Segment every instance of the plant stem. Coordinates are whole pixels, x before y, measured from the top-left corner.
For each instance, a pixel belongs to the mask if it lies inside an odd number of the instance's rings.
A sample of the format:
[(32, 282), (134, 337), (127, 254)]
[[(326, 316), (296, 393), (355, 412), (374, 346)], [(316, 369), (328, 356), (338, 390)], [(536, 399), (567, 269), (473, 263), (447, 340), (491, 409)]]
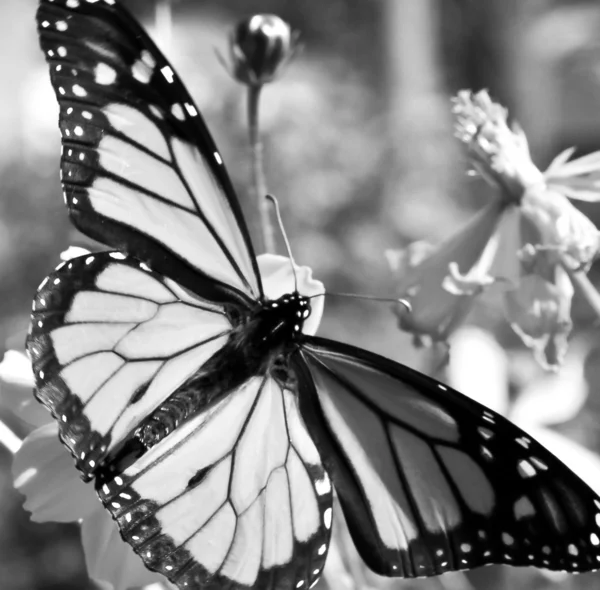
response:
[(155, 26), (158, 38), (160, 39), (160, 44), (161, 48), (164, 52), (168, 52), (170, 49), (172, 38), (172, 9), (171, 0), (157, 0), (155, 6)]
[(261, 85), (253, 85), (248, 88), (248, 117), (249, 133), (252, 167), (252, 185), (256, 204), (258, 209), (263, 246), (265, 252), (272, 253), (276, 251), (273, 225), (271, 221), (269, 204), (266, 198), (267, 192), (263, 158), (263, 147), (259, 130), (259, 105)]

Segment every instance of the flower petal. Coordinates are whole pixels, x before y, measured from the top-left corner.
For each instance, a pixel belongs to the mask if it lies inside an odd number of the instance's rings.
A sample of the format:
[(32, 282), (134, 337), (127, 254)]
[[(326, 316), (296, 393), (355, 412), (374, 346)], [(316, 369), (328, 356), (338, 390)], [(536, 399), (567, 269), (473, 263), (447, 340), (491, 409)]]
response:
[(512, 328), (521, 338), (526, 346), (532, 349), (538, 361), (547, 369), (555, 370), (562, 364), (568, 345), (567, 339), (572, 327), (570, 316), (571, 303), (573, 295), (573, 287), (563, 267), (555, 266), (556, 281), (552, 283), (537, 274), (528, 274), (522, 278), (517, 288), (505, 294), (505, 313)]
[(58, 426), (53, 423), (37, 429), (27, 437), (14, 457), (12, 471), (15, 488), (26, 497), (24, 508), (31, 513), (32, 520), (38, 522), (52, 521), (61, 522), (76, 521), (86, 516), (100, 505), (92, 485), (87, 485), (81, 480), (70, 455), (58, 439)]
[(522, 198), (521, 209), (524, 216), (532, 222), (540, 233), (540, 243), (544, 246), (553, 246), (561, 249), (568, 257), (574, 268), (589, 265), (594, 258), (600, 247), (600, 234), (590, 219), (572, 205), (566, 197), (558, 192), (543, 187), (526, 191)]
[(396, 293), (401, 298), (408, 300), (412, 307), (411, 313), (407, 313), (404, 307), (398, 307), (397, 313), (401, 329), (420, 335), (428, 335), (435, 341), (443, 341), (469, 311), (473, 300), (472, 295), (458, 295), (447, 290), (447, 279), (452, 264), (460, 274), (467, 275), (472, 282), (487, 276), (494, 256), (483, 256), (507, 207), (505, 203), (494, 201), (481, 211), (460, 230), (434, 249), (433, 253), (419, 262), (411, 261), (413, 250), (410, 245), (406, 256), (394, 251), (386, 253), (388, 262), (398, 281)]
[(571, 177), (591, 174), (595, 172), (600, 172), (600, 151), (593, 152), (582, 157), (567, 161), (570, 156), (574, 153), (575, 148), (569, 148), (557, 156), (552, 162), (544, 174), (547, 180), (564, 179)]
[(39, 402), (35, 398), (33, 394), (34, 382), (30, 361), (24, 353), (14, 350), (7, 350), (0, 365), (0, 399), (4, 405), (24, 421), (36, 427), (50, 423), (52, 419), (47, 409)]
[(99, 503), (97, 508), (82, 521), (81, 532), (82, 541), (89, 575), (96, 580), (100, 580), (110, 583), (115, 590), (124, 590), (149, 584), (167, 582), (164, 577), (147, 569), (140, 558), (127, 543), (122, 540), (117, 526), (108, 512)]
[[(257, 257), (258, 264), (262, 279), (265, 296), (271, 300), (277, 299), (283, 295), (294, 291), (296, 287), (291, 261), (288, 257), (271, 254), (262, 254)], [(325, 288), (322, 282), (312, 278), (312, 269), (306, 266), (299, 266), (294, 264), (298, 292), (302, 295), (308, 297), (325, 293)], [(311, 300), (311, 316), (304, 322), (303, 333), (314, 335), (317, 331), (323, 314), (324, 304), (324, 297), (316, 297)]]
[(566, 163), (573, 154), (575, 152), (576, 148), (572, 146), (564, 150), (557, 155), (552, 161), (544, 172), (544, 175), (547, 180), (553, 177), (555, 170), (559, 171), (562, 166)]

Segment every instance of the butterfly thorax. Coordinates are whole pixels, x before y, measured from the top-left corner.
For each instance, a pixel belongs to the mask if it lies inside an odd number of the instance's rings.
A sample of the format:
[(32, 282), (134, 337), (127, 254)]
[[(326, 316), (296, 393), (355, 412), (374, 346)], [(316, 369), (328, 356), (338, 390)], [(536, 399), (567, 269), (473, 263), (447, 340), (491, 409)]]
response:
[(311, 311), (310, 299), (296, 292), (286, 294), (275, 300), (266, 300), (261, 306), (251, 317), (248, 324), (253, 326), (251, 330), (248, 329), (246, 338), (253, 344), (266, 353), (273, 353), (294, 344), (302, 332), (302, 328), (305, 321), (310, 315)]
[(294, 292), (286, 294), (275, 300), (267, 300), (262, 302), (249, 312), (243, 313), (233, 320), (234, 327), (227, 346), (223, 348), (224, 364), (228, 365), (229, 369), (244, 375), (244, 379), (258, 375), (262, 375), (271, 370), (274, 364), (282, 362), (297, 345), (305, 320), (310, 316), (311, 310), (310, 299)]

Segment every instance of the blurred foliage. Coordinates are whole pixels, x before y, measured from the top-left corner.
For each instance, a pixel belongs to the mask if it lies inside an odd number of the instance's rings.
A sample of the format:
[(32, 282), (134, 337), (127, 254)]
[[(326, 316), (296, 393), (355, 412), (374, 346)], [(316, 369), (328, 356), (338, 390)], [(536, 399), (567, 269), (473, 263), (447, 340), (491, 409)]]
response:
[[(489, 87), (531, 133), (534, 158), (547, 159), (558, 149), (580, 141), (588, 151), (600, 148), (600, 124), (595, 111), (600, 97), (599, 27), (581, 32), (577, 18), (550, 20), (553, 15), (600, 15), (596, 2), (473, 0), (422, 0), (420, 17), (427, 18), (430, 35), (420, 35), (398, 56), (393, 31), (408, 31), (419, 23), (402, 22), (402, 11), (416, 5), (408, 0), (237, 0), (173, 1), (173, 31), (154, 26), (156, 2), (133, 0), (125, 2), (148, 26), (191, 90), (220, 148), (249, 220), (256, 219), (248, 200), (249, 162), (247, 158), (244, 93), (216, 61), (213, 48), (225, 49), (229, 30), (239, 19), (255, 12), (275, 12), (300, 30), (305, 48), (279, 81), (265, 90), (261, 108), (269, 190), (278, 197), (297, 261), (309, 265), (330, 290), (387, 295), (394, 287), (382, 252), (417, 238), (439, 239), (452, 233), (459, 222), (486, 203), (484, 184), (464, 176), (465, 163), (451, 137), (448, 97), (461, 87)], [(94, 246), (69, 226), (57, 177), (60, 145), (56, 122), (57, 110), (37, 42), (34, 22), (35, 0), (2, 0), (0, 18), (5, 25), (0, 41), (0, 129), (0, 342), (6, 349), (23, 347), (31, 301), (37, 285), (58, 262), (58, 254), (71, 244)], [(80, 589), (89, 588), (75, 526), (30, 523), (11, 484), (8, 453), (0, 452), (0, 589), (5, 590)], [(598, 587), (597, 576), (548, 576), (531, 569), (487, 568), (474, 572), (413, 581), (382, 580), (364, 570), (352, 546), (345, 542), (337, 559), (353, 578), (330, 588), (438, 590), (581, 589)], [(349, 341), (418, 367), (429, 367), (432, 355), (415, 351), (386, 306), (329, 298), (321, 333)], [(500, 302), (491, 296), (472, 311), (471, 320), (493, 332), (510, 357), (509, 392), (514, 398), (540, 374), (522, 354), (519, 341), (503, 322)], [(598, 349), (596, 343), (586, 353), (585, 374), (591, 394), (583, 410), (560, 429), (592, 448), (600, 450)], [(574, 305), (575, 334), (589, 329), (590, 311), (576, 298)], [(419, 69), (422, 55), (434, 55), (431, 73)], [(564, 104), (578, 104), (576, 121), (564, 112)], [(599, 208), (582, 207), (599, 224)], [(7, 418), (12, 428), (24, 434), (23, 426)], [(561, 54), (552, 40), (561, 33)], [(573, 101), (583, 87), (585, 99)], [(573, 127), (558, 123), (573, 119)]]

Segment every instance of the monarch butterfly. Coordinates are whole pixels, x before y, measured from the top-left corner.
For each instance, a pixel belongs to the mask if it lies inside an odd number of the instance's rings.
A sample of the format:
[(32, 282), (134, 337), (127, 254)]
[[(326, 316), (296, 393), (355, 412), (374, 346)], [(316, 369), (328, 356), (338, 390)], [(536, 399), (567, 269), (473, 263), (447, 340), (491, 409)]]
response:
[[(182, 589), (240, 588), (289, 589), (311, 587), (319, 578), (326, 558), (332, 523), (332, 493), (335, 486), (356, 547), (369, 567), (382, 575), (412, 578), (496, 563), (528, 565), (579, 572), (593, 570), (600, 560), (600, 499), (561, 462), (509, 421), (446, 386), (400, 364), (353, 346), (311, 335), (321, 310), (322, 286), (301, 267), (294, 270), (308, 290), (272, 291), (265, 281), (231, 183), (199, 111), (173, 69), (141, 27), (115, 0), (41, 0), (37, 15), (39, 35), (59, 104), (63, 150), (61, 168), (65, 199), (72, 221), (82, 232), (115, 250), (79, 257), (64, 264), (43, 281), (34, 300), (28, 347), (36, 380), (36, 395), (59, 422), (61, 437), (86, 482), (93, 480), (100, 498), (117, 523), (122, 536), (150, 567)], [(277, 266), (279, 259), (266, 257), (260, 266)]]

